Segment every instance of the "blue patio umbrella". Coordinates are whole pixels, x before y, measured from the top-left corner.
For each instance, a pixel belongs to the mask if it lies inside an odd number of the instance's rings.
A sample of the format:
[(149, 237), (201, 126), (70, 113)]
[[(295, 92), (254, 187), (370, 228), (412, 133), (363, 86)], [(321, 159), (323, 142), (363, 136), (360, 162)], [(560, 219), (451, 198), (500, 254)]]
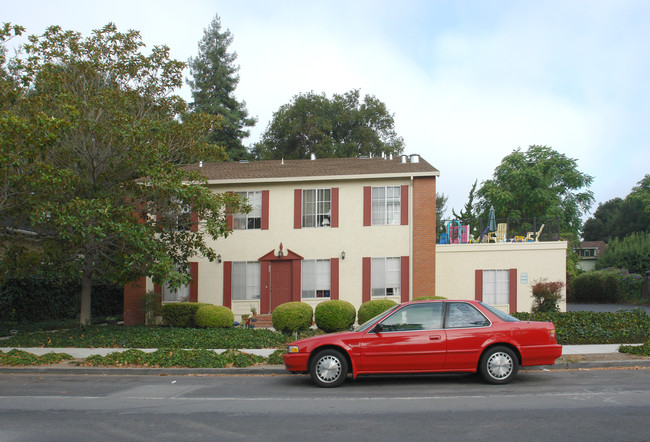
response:
[(495, 209), (492, 205), (489, 210), (489, 214), (487, 230), (490, 232), (495, 232), (497, 229), (495, 213)]

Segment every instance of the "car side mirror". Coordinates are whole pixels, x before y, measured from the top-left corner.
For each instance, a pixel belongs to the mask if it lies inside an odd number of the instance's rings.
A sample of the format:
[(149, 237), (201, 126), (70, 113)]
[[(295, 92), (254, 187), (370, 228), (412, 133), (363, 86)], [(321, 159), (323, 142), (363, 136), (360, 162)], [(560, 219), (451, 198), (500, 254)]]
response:
[(383, 327), (381, 323), (379, 323), (374, 326), (372, 330), (373, 333), (381, 333), (383, 331)]

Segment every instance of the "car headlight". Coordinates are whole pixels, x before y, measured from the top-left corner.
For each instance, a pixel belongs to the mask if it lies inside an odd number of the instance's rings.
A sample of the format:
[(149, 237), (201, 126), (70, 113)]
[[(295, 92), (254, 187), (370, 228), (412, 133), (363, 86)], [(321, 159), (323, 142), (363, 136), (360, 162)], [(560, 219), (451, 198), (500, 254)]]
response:
[(299, 350), (298, 346), (296, 346), (288, 345), (286, 350), (288, 354), (289, 353), (298, 353), (299, 351)]

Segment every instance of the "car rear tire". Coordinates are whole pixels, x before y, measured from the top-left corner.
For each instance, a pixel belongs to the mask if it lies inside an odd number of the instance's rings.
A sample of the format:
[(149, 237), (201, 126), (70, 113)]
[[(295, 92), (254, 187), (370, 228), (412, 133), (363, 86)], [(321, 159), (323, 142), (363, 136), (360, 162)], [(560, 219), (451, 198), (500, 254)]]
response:
[(340, 351), (332, 349), (328, 349), (318, 352), (313, 359), (310, 368), (310, 375), (313, 381), (317, 386), (326, 388), (331, 387), (336, 387), (340, 385), (345, 381), (348, 371), (348, 365), (347, 360)]
[(479, 372), (485, 381), (492, 384), (505, 384), (510, 382), (516, 377), (519, 366), (518, 358), (510, 348), (503, 346), (498, 346), (488, 349), (482, 356), (479, 365)]

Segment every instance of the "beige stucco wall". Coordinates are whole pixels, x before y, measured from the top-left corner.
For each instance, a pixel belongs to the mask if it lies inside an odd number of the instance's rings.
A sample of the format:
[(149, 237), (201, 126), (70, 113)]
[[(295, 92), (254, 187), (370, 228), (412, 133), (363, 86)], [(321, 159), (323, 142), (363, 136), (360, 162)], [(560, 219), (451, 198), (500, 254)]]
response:
[[(363, 226), (363, 186), (412, 185), (409, 178), (398, 179), (330, 181), (321, 182), (315, 181), (296, 183), (262, 183), (246, 185), (220, 186), (211, 187), (215, 192), (269, 190), (269, 230), (236, 230), (227, 238), (221, 238), (208, 244), (221, 255), (222, 261), (254, 261), (273, 250), (277, 254), (281, 242), (285, 252), (289, 249), (306, 259), (318, 259), (341, 258), (341, 253), (345, 250), (345, 259), (339, 260), (339, 299), (349, 301), (358, 309), (362, 300), (362, 257), (411, 256), (411, 225)], [(294, 229), (294, 189), (330, 188), (339, 187), (339, 228), (308, 228)], [(223, 305), (223, 264), (199, 259), (199, 301)], [(235, 315), (248, 314), (253, 304), (259, 310), (259, 302), (233, 300), (232, 309)], [(306, 301), (314, 306), (324, 299)], [(412, 199), (412, 186), (409, 192), (409, 200)], [(409, 212), (413, 208), (409, 201)]]
[[(517, 311), (530, 311), (532, 303), (531, 288), (534, 283), (542, 279), (566, 282), (566, 257), (567, 241), (547, 242), (468, 244), (436, 245), (436, 295), (457, 299), (475, 299), (475, 270), (502, 269), (517, 268)], [(566, 304), (564, 300), (561, 304), (561, 310), (566, 311)], [(565, 288), (562, 295), (566, 296)]]

